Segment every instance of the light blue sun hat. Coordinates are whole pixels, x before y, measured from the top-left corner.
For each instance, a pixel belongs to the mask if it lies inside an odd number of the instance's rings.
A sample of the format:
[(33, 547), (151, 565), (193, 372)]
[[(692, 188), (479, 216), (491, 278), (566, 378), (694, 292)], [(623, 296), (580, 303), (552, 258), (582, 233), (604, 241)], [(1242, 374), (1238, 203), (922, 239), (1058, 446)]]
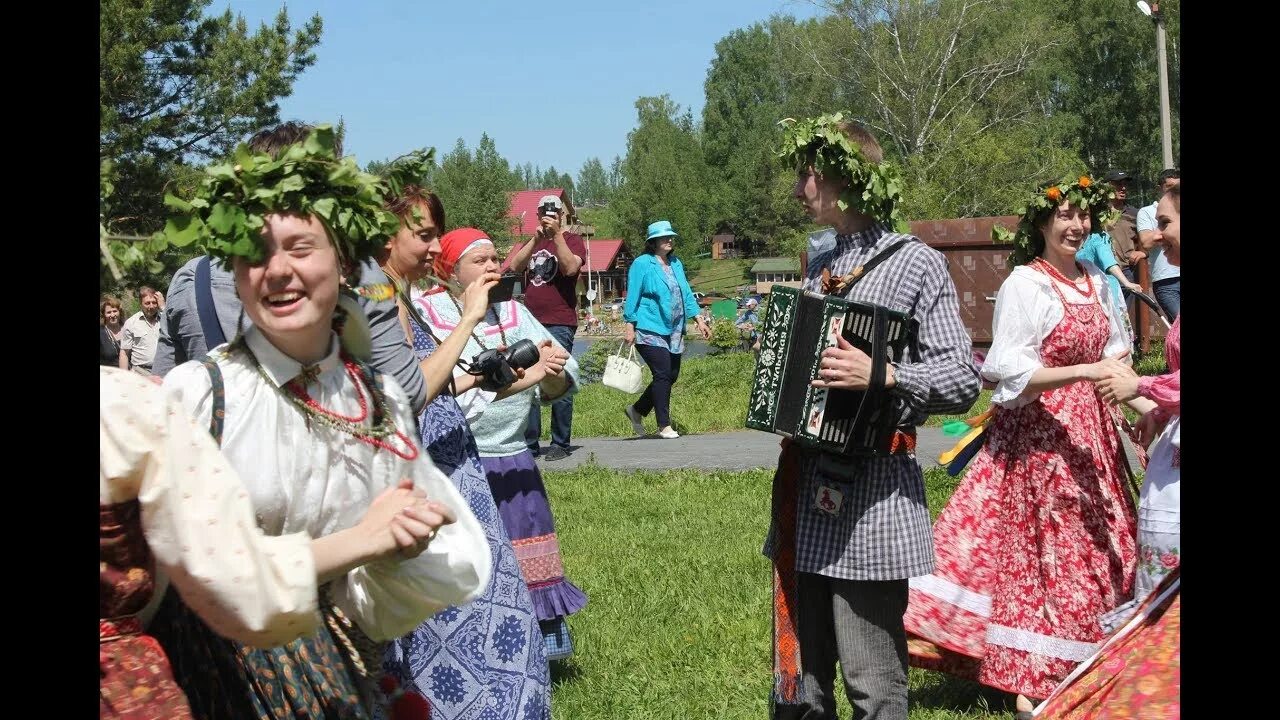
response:
[(665, 237), (678, 237), (678, 234), (674, 231), (670, 222), (665, 220), (661, 220), (650, 224), (647, 229), (647, 241)]

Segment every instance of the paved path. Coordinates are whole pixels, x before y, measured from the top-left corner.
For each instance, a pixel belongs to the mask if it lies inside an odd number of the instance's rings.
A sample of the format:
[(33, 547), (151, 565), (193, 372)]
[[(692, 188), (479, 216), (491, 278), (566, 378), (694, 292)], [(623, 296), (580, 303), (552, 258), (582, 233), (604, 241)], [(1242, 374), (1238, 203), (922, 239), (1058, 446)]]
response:
[[(572, 454), (568, 458), (551, 462), (539, 459), (539, 465), (548, 470), (571, 469), (592, 460), (604, 467), (620, 469), (666, 469), (689, 468), (737, 470), (776, 466), (781, 436), (752, 430), (732, 432), (686, 435), (671, 441), (651, 436), (640, 438), (574, 438)], [(945, 435), (939, 427), (923, 427), (918, 429), (917, 444), (917, 458), (923, 468), (934, 467), (938, 456), (957, 442), (957, 438)], [(1130, 455), (1131, 467), (1138, 468), (1137, 460)]]
[[(571, 457), (553, 462), (539, 461), (540, 465), (549, 470), (570, 469), (593, 460), (601, 466), (620, 469), (656, 469), (693, 468), (738, 470), (776, 466), (781, 436), (754, 430), (687, 435), (670, 441), (652, 436), (640, 438), (574, 438)], [(918, 430), (917, 456), (925, 467), (935, 464), (937, 456), (955, 443), (956, 439), (943, 434), (940, 428), (925, 427)]]

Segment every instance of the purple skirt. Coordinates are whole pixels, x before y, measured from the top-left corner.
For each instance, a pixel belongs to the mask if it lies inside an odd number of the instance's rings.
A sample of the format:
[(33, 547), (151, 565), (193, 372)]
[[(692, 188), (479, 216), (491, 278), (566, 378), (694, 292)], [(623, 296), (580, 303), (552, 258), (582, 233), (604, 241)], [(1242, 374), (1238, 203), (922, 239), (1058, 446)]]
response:
[(565, 577), (553, 518), (540, 472), (530, 452), (524, 451), (510, 456), (480, 458), (494, 499), (508, 535), (512, 542), (520, 569), (531, 595), (535, 612), (540, 620), (548, 620), (572, 614), (586, 606), (587, 596)]

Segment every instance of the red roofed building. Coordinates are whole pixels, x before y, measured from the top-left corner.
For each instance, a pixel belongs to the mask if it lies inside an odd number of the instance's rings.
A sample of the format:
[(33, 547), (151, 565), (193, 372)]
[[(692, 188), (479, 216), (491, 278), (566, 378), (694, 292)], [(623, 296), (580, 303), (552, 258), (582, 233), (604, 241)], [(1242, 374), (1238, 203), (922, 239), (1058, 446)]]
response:
[(567, 224), (576, 222), (576, 211), (566, 191), (562, 188), (552, 188), (550, 189), (536, 189), (512, 192), (510, 200), (509, 216), (517, 221), (514, 232), (517, 237), (530, 237), (534, 235), (539, 225), (537, 213), (538, 201), (546, 195), (553, 195), (559, 198), (564, 203), (567, 216)]
[[(619, 297), (625, 297), (628, 268), (633, 258), (622, 239), (602, 239), (586, 241), (589, 257), (586, 264), (590, 275), (590, 281), (597, 289), (596, 303)], [(580, 277), (586, 282), (587, 271), (583, 271)]]

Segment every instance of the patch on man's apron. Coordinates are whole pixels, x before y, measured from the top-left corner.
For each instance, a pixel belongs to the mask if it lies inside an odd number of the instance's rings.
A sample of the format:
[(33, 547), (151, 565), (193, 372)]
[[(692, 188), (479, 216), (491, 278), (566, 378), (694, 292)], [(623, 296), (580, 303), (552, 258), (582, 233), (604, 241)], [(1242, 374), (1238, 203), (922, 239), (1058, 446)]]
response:
[(820, 486), (815, 493), (814, 507), (831, 515), (838, 515), (842, 505), (842, 492), (828, 486)]

